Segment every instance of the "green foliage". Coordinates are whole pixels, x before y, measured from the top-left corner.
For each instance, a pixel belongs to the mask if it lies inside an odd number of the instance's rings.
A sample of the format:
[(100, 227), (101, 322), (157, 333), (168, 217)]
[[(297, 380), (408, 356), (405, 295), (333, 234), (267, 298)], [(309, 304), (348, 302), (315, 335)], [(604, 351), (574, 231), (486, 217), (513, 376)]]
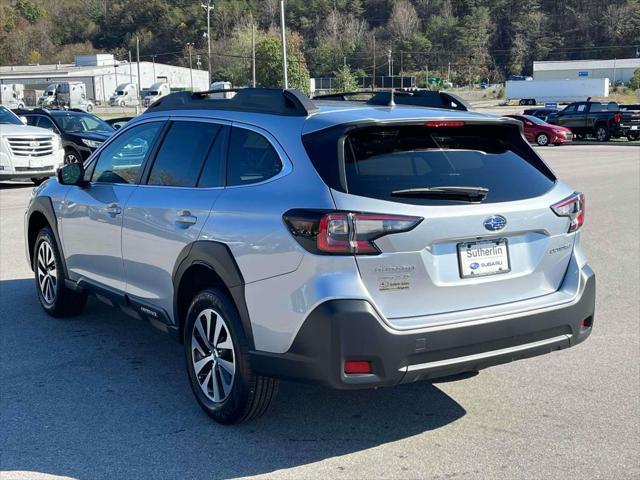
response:
[[(282, 72), (282, 54), (280, 38), (277, 35), (273, 34), (267, 36), (256, 44), (256, 55), (257, 59), (256, 66), (256, 72), (257, 82), (260, 86), (269, 87), (284, 87), (284, 82)], [(309, 93), (309, 73), (304, 62), (304, 58), (300, 52), (300, 38), (294, 35), (290, 35), (287, 40), (287, 56), (288, 68), (287, 68), (289, 88), (296, 88), (306, 93)]]
[(41, 17), (45, 16), (46, 12), (42, 6), (29, 0), (17, 0), (15, 8), (18, 14), (24, 18), (31, 24), (35, 24)]
[(633, 90), (635, 90), (640, 89), (640, 68), (635, 70), (633, 75), (629, 83), (629, 88)]
[(336, 80), (335, 90), (342, 92), (350, 92), (355, 91), (359, 88), (355, 74), (353, 73), (348, 65), (344, 65), (333, 73)]
[[(531, 74), (533, 61), (596, 58), (623, 58), (635, 56), (635, 48), (614, 45), (640, 45), (640, 0), (617, 0), (603, 4), (593, 0), (380, 0), (286, 0), (287, 34), (292, 45), (289, 49), (289, 75), (292, 85), (301, 85), (306, 90), (308, 76), (329, 76), (341, 72), (345, 60), (351, 71), (371, 75), (375, 63), (377, 75), (386, 75), (388, 67), (388, 51), (392, 52), (394, 75), (416, 72), (421, 81), (427, 64), (431, 75), (464, 84), (488, 79), (496, 83), (511, 74)], [(139, 37), (142, 59), (180, 65), (188, 66), (187, 43), (194, 43), (193, 54), (202, 56), (203, 68), (207, 68), (206, 16), (198, 1), (174, 0), (0, 0), (0, 65), (12, 64), (70, 62), (76, 53), (110, 52), (120, 59), (126, 58)], [(228, 80), (239, 86), (251, 84), (251, 25), (256, 24), (258, 82), (264, 85), (280, 85), (279, 0), (216, 0), (211, 19), (212, 72), (215, 79)], [(373, 49), (374, 36), (376, 41), (375, 60)]]

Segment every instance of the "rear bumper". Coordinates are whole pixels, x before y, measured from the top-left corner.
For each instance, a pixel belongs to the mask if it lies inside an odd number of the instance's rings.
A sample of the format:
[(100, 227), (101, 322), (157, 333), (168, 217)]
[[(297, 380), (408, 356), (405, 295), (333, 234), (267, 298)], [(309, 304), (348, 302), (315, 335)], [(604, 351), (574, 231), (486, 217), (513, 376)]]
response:
[[(332, 388), (343, 389), (377, 387), (437, 378), (477, 370), (574, 346), (583, 341), (590, 335), (593, 323), (595, 302), (595, 273), (586, 265), (580, 272), (580, 283), (577, 294), (570, 302), (549, 308), (543, 308), (513, 315), (411, 331), (400, 331), (392, 329), (382, 321), (373, 307), (365, 300), (331, 300), (321, 304), (312, 311), (297, 335), (289, 351), (282, 354), (254, 351), (250, 353), (252, 366), (256, 372), (265, 375), (319, 383)], [(342, 371), (346, 360), (370, 360), (373, 374), (345, 375)], [(581, 328), (582, 321), (587, 321), (589, 328)]]

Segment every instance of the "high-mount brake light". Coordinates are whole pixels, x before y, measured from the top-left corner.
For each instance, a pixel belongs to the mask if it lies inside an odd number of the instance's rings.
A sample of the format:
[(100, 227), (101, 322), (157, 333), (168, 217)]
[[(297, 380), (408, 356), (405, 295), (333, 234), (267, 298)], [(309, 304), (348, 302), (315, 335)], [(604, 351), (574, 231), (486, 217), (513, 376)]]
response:
[(328, 212), (313, 210), (290, 210), (283, 216), (284, 220), (295, 239), (307, 250), (313, 253), (343, 255), (376, 255), (381, 253), (373, 241), (386, 235), (405, 232), (414, 228), (423, 220), (422, 217), (333, 211)]
[(465, 125), (465, 122), (461, 121), (428, 121), (423, 123), (423, 125), (429, 127), (433, 127), (437, 128), (442, 127), (460, 127)]
[(584, 224), (585, 216), (585, 198), (583, 194), (576, 192), (569, 197), (551, 206), (552, 211), (557, 215), (563, 217), (568, 217), (570, 220), (570, 224), (568, 232), (569, 233), (576, 231)]

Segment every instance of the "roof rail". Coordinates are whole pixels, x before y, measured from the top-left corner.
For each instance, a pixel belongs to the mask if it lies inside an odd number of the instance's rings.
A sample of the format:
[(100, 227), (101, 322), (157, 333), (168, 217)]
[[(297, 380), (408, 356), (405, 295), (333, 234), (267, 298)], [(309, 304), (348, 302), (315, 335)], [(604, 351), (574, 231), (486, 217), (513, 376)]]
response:
[[(368, 91), (342, 92), (315, 96), (313, 100), (348, 101), (357, 101), (364, 102), (370, 105), (389, 106), (392, 101), (397, 105), (408, 105), (455, 110), (466, 111), (471, 109), (470, 105), (464, 100), (456, 95), (442, 91), (418, 90), (409, 91), (396, 90), (392, 91), (378, 91), (374, 92)], [(351, 97), (361, 97), (367, 95), (371, 97), (365, 100)]]
[[(256, 88), (241, 88), (239, 89), (229, 89), (211, 90), (200, 92), (179, 92), (173, 93), (159, 99), (148, 108), (147, 112), (179, 109), (184, 110), (194, 109), (238, 111), (288, 116), (307, 116), (319, 109), (307, 96), (294, 89)], [(211, 94), (221, 94), (227, 92), (236, 92), (236, 95), (229, 99), (219, 98), (210, 98)]]

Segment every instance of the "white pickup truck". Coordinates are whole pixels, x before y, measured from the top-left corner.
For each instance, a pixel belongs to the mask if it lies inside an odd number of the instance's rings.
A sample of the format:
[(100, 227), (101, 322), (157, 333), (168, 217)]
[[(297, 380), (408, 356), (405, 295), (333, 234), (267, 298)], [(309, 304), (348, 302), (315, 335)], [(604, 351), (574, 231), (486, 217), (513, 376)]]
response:
[(37, 186), (49, 177), (55, 175), (56, 171), (64, 163), (64, 150), (59, 136), (49, 130), (25, 125), (21, 119), (5, 107), (0, 106), (0, 180), (4, 180), (26, 178), (31, 179)]

